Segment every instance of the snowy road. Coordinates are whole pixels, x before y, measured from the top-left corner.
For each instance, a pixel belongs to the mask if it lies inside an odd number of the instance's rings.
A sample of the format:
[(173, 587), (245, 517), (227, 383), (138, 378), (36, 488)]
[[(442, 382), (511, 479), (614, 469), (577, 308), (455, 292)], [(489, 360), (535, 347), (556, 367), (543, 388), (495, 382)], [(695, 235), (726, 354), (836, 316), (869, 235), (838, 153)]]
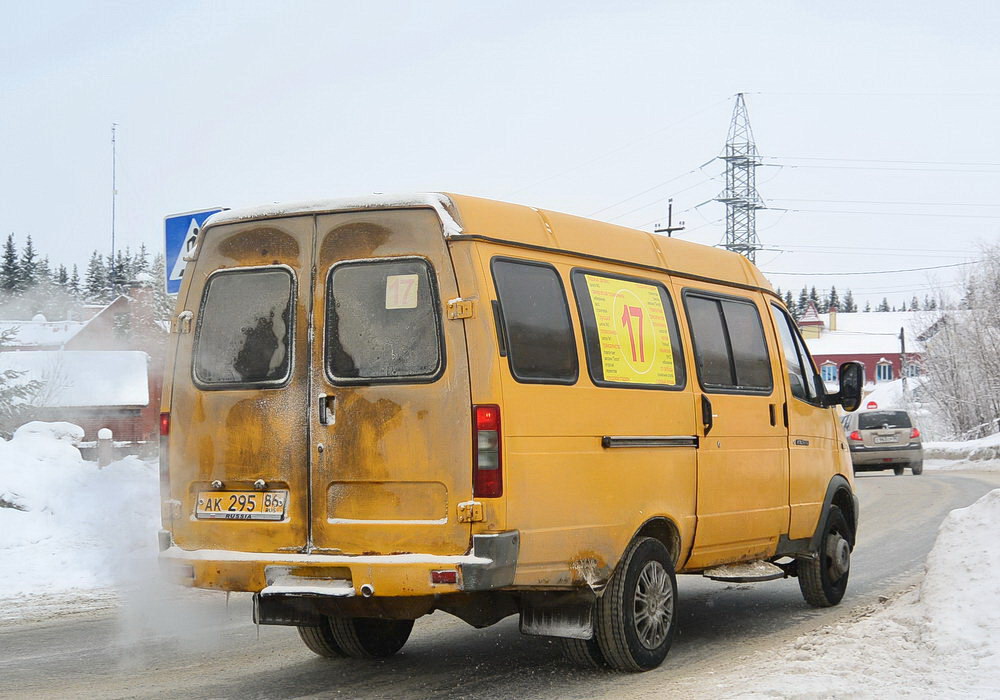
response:
[[(193, 698), (384, 697), (568, 698), (651, 697), (672, 692), (688, 697), (739, 696), (741, 688), (713, 683), (712, 672), (737, 668), (748, 653), (777, 648), (810, 630), (855, 616), (917, 582), (941, 521), (951, 509), (966, 506), (1000, 483), (1000, 472), (927, 472), (921, 477), (866, 474), (857, 479), (863, 519), (847, 597), (840, 607), (819, 611), (805, 606), (794, 580), (731, 587), (692, 576), (679, 578), (682, 605), (679, 634), (664, 667), (646, 674), (625, 675), (580, 671), (562, 660), (557, 645), (545, 639), (520, 636), (515, 617), (486, 630), (475, 630), (441, 613), (419, 621), (404, 651), (386, 662), (322, 661), (307, 651), (291, 628), (263, 627), (258, 631), (250, 622), (249, 597), (233, 596), (227, 613), (223, 595), (181, 590), (149, 607), (130, 603), (116, 613), (105, 611), (4, 627), (0, 632), (0, 697), (189, 697)], [(753, 668), (746, 668), (746, 681), (752, 684)]]

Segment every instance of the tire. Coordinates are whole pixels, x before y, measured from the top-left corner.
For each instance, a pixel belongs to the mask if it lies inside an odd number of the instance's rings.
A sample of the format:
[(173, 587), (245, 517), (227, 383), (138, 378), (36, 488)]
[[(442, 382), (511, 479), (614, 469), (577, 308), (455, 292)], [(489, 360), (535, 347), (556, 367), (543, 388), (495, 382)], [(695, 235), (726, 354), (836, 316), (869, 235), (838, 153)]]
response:
[(667, 655), (675, 634), (677, 623), (677, 587), (672, 558), (662, 543), (652, 538), (638, 538), (630, 544), (598, 602), (596, 612), (596, 635), (599, 648), (610, 668), (621, 671), (645, 671), (659, 666)]
[(815, 559), (799, 559), (798, 564), (798, 579), (801, 592), (806, 602), (815, 607), (830, 607), (838, 604), (846, 592), (849, 575), (851, 546), (851, 530), (843, 513), (839, 507), (832, 506), (827, 516), (819, 550)]
[(352, 618), (330, 617), (329, 621), (333, 639), (346, 656), (363, 659), (383, 658), (391, 656), (401, 649), (410, 635), (414, 620), (388, 620), (369, 618)]
[(900, 476), (904, 474), (905, 468), (904, 466), (895, 466), (893, 467), (894, 475), (896, 476)]
[(346, 655), (343, 649), (334, 638), (328, 617), (323, 622), (320, 626), (299, 626), (298, 631), (302, 640), (311, 651), (324, 658), (342, 658)]
[(595, 634), (593, 638), (588, 640), (565, 638), (560, 638), (560, 643), (564, 657), (573, 664), (587, 669), (606, 669), (608, 665), (601, 651)]
[(920, 461), (911, 463), (911, 471), (913, 475), (921, 475), (923, 471), (923, 464), (922, 460)]

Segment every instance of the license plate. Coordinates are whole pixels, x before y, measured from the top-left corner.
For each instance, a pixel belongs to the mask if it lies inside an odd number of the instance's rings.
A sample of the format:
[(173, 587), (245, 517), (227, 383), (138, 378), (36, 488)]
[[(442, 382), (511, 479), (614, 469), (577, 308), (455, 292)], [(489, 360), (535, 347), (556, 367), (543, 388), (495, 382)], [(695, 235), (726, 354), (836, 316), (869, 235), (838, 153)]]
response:
[(874, 436), (873, 442), (877, 444), (890, 443), (894, 443), (898, 441), (895, 436), (886, 436), (882, 437), (878, 436)]
[(199, 519), (251, 520), (278, 521), (284, 518), (288, 497), (288, 490), (275, 491), (202, 491), (198, 493), (195, 512), (195, 517)]

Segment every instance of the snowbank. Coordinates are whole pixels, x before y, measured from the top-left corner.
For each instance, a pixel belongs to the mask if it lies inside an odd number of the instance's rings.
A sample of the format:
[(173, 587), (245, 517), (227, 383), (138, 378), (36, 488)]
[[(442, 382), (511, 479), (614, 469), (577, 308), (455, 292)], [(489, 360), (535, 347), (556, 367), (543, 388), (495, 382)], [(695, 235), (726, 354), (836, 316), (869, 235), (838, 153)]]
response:
[(25, 605), (52, 606), (52, 596), (63, 596), (86, 605), (88, 598), (107, 599), (108, 591), (148, 573), (155, 564), (159, 506), (157, 466), (129, 456), (100, 470), (94, 462), (85, 461), (75, 445), (83, 436), (83, 430), (73, 424), (32, 422), (18, 429), (10, 441), (0, 441), (0, 620), (23, 616)]
[(957, 469), (972, 469), (1000, 471), (1000, 433), (980, 439), (961, 442), (924, 442), (924, 455), (926, 460), (952, 460), (949, 464), (938, 465), (938, 468)]
[(1000, 540), (996, 536), (996, 526), (1000, 521), (1000, 489), (996, 489), (969, 507), (952, 511), (943, 521), (935, 544), (926, 561), (926, 574), (920, 586), (896, 599), (861, 612), (852, 620), (802, 636), (788, 647), (750, 659), (742, 666), (754, 669), (754, 680), (749, 684), (732, 672), (712, 677), (721, 697), (982, 697), (1000, 695), (1000, 578), (994, 574), (1000, 567)]

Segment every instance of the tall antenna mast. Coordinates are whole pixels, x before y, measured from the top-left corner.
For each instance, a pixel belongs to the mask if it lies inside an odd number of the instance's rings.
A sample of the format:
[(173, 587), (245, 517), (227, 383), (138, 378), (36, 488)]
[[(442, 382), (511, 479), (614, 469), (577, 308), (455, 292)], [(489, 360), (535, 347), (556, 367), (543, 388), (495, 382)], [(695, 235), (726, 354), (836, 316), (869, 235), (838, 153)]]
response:
[[(112, 123), (112, 150), (113, 154), (112, 165), (112, 211), (111, 234), (111, 251), (110, 268), (114, 276), (115, 255), (116, 245), (115, 241), (116, 225), (116, 199), (118, 194), (116, 184), (116, 135), (117, 123)], [(114, 283), (114, 278), (111, 282)]]
[(726, 231), (725, 248), (743, 255), (754, 263), (757, 250), (762, 246), (756, 234), (755, 211), (766, 207), (756, 191), (755, 168), (759, 166), (760, 162), (749, 121), (743, 93), (737, 93), (723, 159), (726, 163), (726, 188), (722, 195), (716, 199), (726, 205)]

